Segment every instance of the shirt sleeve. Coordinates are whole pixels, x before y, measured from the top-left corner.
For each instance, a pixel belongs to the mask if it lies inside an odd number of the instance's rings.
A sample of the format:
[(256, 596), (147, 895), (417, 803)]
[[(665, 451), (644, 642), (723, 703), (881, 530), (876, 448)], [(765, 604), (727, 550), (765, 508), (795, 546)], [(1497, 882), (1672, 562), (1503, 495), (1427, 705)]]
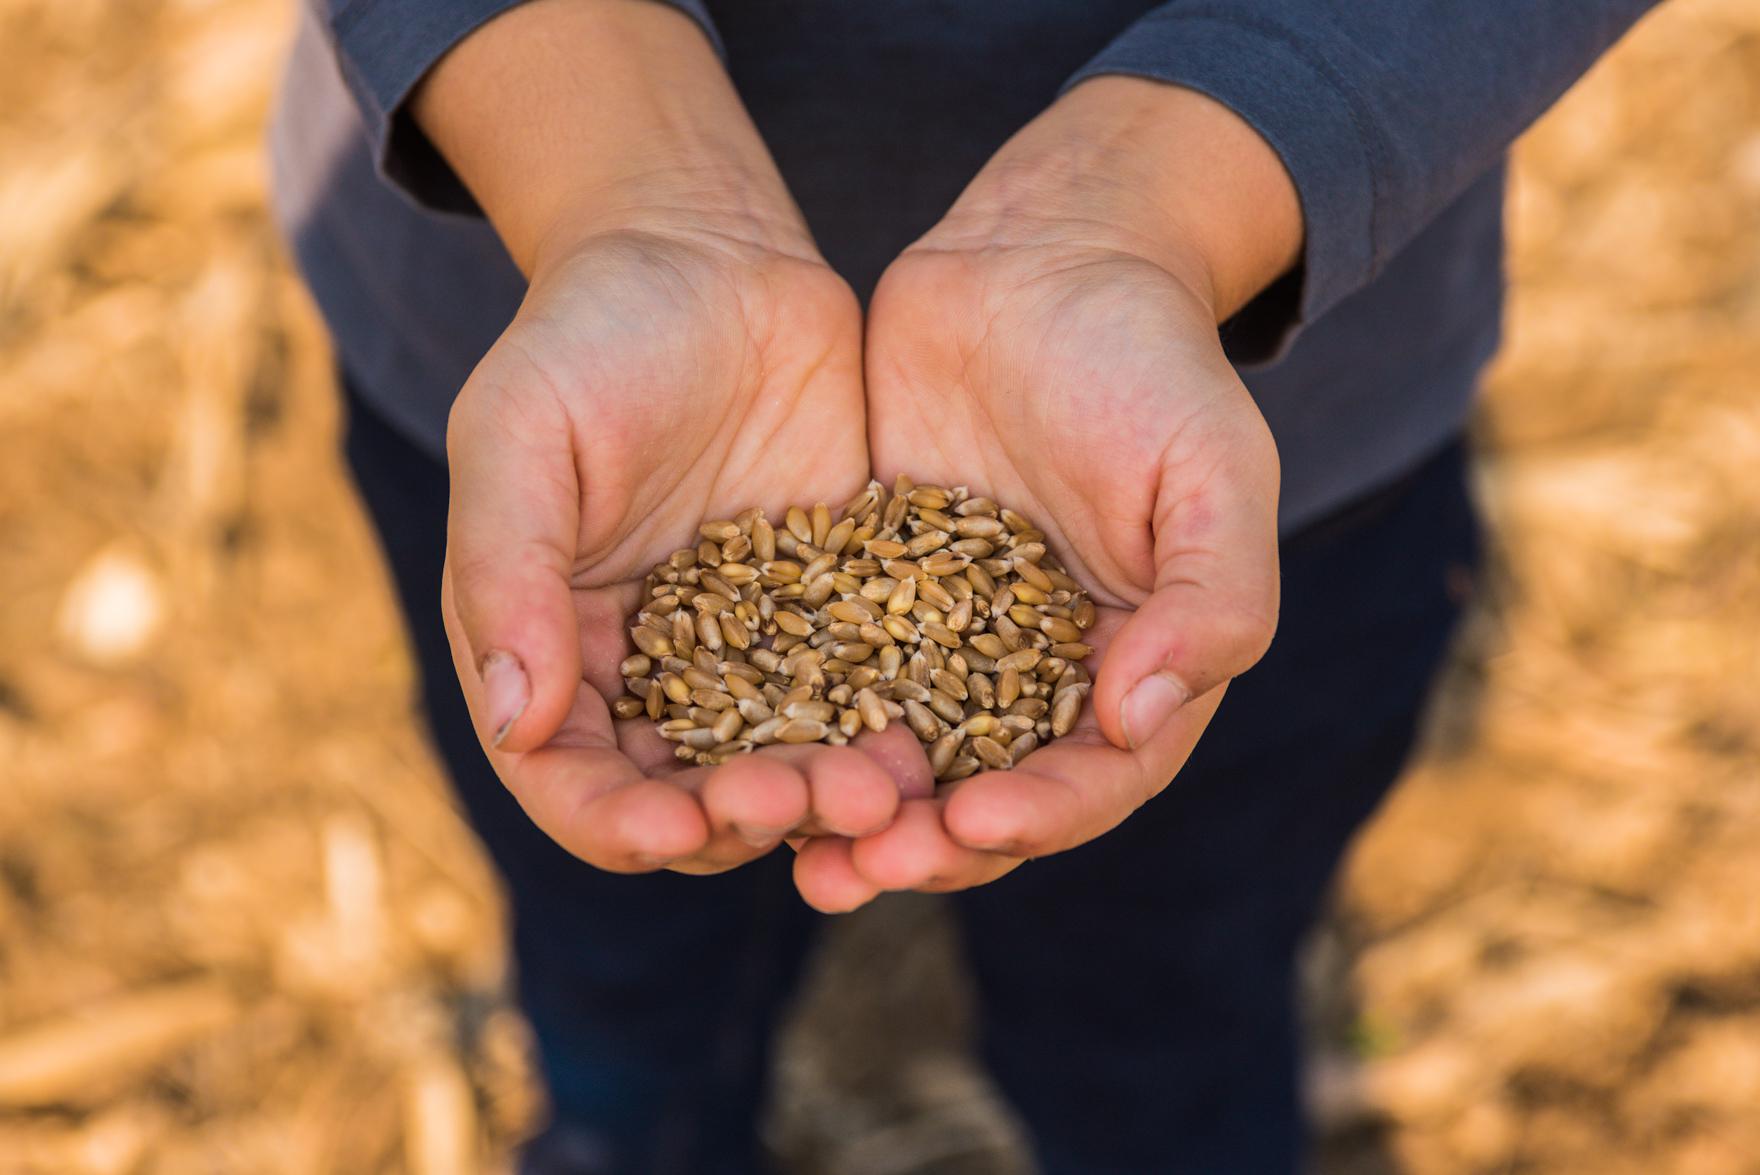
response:
[[(480, 214), (473, 198), (407, 113), (407, 101), (421, 79), (449, 50), (482, 25), (523, 0), (307, 0), (314, 7), (371, 140), (379, 174), (421, 206), (441, 211)], [(722, 44), (702, 0), (655, 0), (680, 10), (696, 21), (720, 53)]]
[(1076, 74), (1069, 85), (1103, 73), (1133, 75), (1177, 84), (1210, 95), (1239, 114), (1277, 151), (1293, 179), (1303, 208), (1306, 238), (1299, 270), (1273, 285), (1233, 320), (1226, 335), (1237, 362), (1264, 362), (1282, 352), (1299, 328), (1371, 281), (1393, 255), (1500, 158), (1514, 140), (1656, 1), (1648, 0), (1172, 0), (1144, 15)]

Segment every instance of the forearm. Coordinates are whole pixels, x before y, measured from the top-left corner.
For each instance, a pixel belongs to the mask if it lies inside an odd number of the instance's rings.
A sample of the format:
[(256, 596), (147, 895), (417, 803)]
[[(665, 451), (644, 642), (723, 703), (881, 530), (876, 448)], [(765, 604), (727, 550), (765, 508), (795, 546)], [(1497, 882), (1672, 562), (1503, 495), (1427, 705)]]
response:
[(1134, 253), (1167, 268), (1208, 302), (1222, 321), (1298, 261), (1303, 238), (1302, 210), (1292, 180), (1270, 145), (1229, 109), (1192, 90), (1134, 78), (1107, 75), (1075, 86), (1004, 146), (967, 189), (936, 234), (941, 242), (996, 245), (1057, 242)]
[(1409, 0), (1234, 0), (1225, 6), (1203, 0), (1169, 0), (1143, 17), (1076, 74), (1077, 80), (1128, 74), (1205, 92), (1236, 112), (1273, 146), (1293, 177), (1306, 219), (1299, 320), (1310, 321), (1378, 276), (1390, 259), (1502, 157), (1512, 142), (1657, 0), (1477, 0), (1471, 3), (1413, 3)]
[(707, 40), (691, 20), (670, 7), (644, 0), (531, 0), (489, 21), (443, 57), (414, 94), (411, 111), (420, 127), (468, 187), (522, 269), (529, 274), (545, 253), (598, 231), (637, 230), (719, 233), (789, 252), (811, 252), (811, 242), (771, 158)]

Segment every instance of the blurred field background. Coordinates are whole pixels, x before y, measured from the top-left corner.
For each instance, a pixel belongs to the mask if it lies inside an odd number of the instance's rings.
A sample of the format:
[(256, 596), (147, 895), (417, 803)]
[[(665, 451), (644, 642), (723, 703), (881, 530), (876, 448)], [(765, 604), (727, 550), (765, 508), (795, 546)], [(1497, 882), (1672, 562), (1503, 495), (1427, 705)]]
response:
[[(410, 717), (411, 676), (385, 582), (335, 453), (336, 410), (322, 335), (266, 223), (261, 127), (290, 21), (285, 0), (5, 0), (0, 5), (0, 1174), (493, 1172), (543, 1117), (522, 1022), (505, 1001), (499, 899)], [(1497, 529), (1495, 565), (1438, 704), (1425, 758), (1360, 844), (1305, 977), (1316, 1048), (1310, 1082), (1325, 1172), (1735, 1173), (1760, 1171), (1760, 7), (1751, 0), (1672, 0), (1523, 142), (1512, 197), (1515, 287), (1508, 342), (1482, 416), (1484, 500)], [(788, 1040), (769, 1137), (798, 1172), (1025, 1171), (1014, 1127), (960, 1055), (964, 995), (951, 938), (933, 903), (902, 898), (842, 924)]]

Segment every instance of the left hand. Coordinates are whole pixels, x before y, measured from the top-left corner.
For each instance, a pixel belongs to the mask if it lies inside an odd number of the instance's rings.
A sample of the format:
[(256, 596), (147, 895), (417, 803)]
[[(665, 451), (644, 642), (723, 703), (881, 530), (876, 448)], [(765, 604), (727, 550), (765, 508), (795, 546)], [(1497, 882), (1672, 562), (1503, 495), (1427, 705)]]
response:
[[(906, 800), (891, 828), (863, 839), (817, 838), (801, 845), (795, 876), (804, 898), (823, 910), (849, 910), (887, 889), (946, 891), (987, 883), (1029, 858), (1074, 848), (1106, 832), (1159, 792), (1183, 764), (1217, 708), (1228, 681), (1257, 662), (1273, 635), (1278, 607), (1277, 456), (1268, 428), (1220, 347), (1216, 323), (1291, 262), (1301, 233), (1249, 261), (1264, 273), (1243, 279), (1238, 255), (1184, 237), (1203, 223), (1190, 209), (1174, 215), (1151, 184), (1107, 172), (1107, 160), (1123, 159), (1134, 172), (1147, 152), (1100, 83), (1123, 83), (1123, 101), (1175, 99), (1205, 118), (1234, 116), (1195, 94), (1132, 79), (1103, 79), (1076, 88), (1059, 106), (1087, 93), (1073, 111), (1056, 108), (1004, 149), (939, 226), (892, 264), (872, 300), (866, 350), (869, 433), (876, 476), (969, 486), (1029, 516), (1101, 609), (1090, 635), (1095, 688), (1076, 730), (1029, 755), (1017, 769), (976, 775), (931, 798)], [(1229, 245), (1227, 230), (1212, 227), (1209, 245)], [(1253, 134), (1236, 120), (1218, 132)]]

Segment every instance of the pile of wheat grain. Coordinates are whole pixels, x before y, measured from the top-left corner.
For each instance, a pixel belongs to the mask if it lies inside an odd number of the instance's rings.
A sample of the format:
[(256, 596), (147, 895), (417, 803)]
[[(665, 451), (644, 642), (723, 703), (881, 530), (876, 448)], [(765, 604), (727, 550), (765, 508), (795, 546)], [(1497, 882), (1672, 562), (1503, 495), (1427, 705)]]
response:
[(708, 766), (768, 744), (820, 742), (842, 745), (865, 729), (877, 733), (901, 718), (926, 747), (934, 777), (943, 784), (1013, 765), (1040, 745), (1073, 730), (1092, 682), (1081, 662), (1095, 650), (1082, 639), (1097, 618), (1095, 604), (1047, 551), (1044, 534), (1018, 513), (960, 487), (918, 486), (902, 475), (891, 490), (873, 481), (834, 518), (827, 504), (790, 508), (779, 531), (757, 507), (702, 525), (699, 546), (679, 549), (650, 572), (630, 636), (639, 651), (620, 665), (629, 694), (613, 703), (620, 719), (653, 718), (682, 759)]

